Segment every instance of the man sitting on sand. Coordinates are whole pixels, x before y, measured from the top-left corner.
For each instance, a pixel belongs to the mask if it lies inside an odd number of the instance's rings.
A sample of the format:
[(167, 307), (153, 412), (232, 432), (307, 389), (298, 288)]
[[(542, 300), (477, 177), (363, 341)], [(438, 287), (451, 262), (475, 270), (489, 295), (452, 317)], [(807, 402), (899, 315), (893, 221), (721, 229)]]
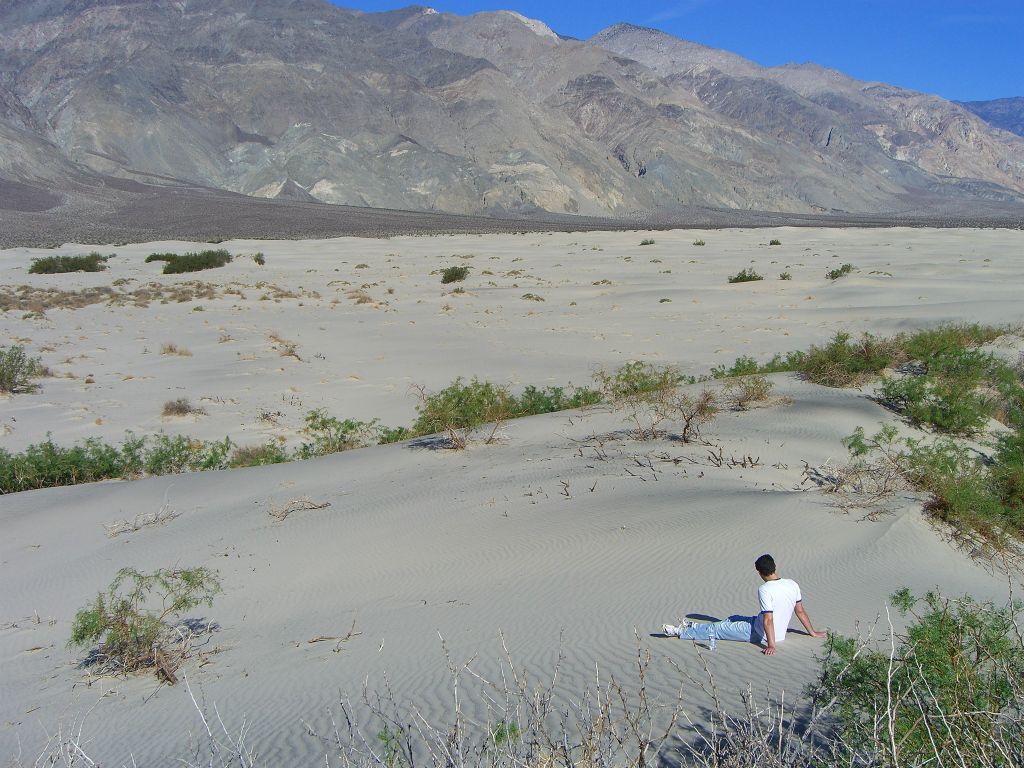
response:
[(667, 624), (663, 625), (663, 634), (687, 639), (708, 641), (712, 649), (716, 640), (733, 640), (765, 645), (762, 651), (765, 655), (775, 655), (777, 644), (784, 642), (790, 620), (794, 612), (806, 630), (812, 637), (825, 638), (828, 633), (815, 630), (801, 602), (802, 598), (799, 586), (794, 580), (777, 576), (774, 558), (769, 554), (764, 554), (755, 561), (755, 567), (764, 583), (758, 589), (760, 612), (757, 616), (732, 616), (726, 620), (710, 623), (683, 622), (678, 626)]

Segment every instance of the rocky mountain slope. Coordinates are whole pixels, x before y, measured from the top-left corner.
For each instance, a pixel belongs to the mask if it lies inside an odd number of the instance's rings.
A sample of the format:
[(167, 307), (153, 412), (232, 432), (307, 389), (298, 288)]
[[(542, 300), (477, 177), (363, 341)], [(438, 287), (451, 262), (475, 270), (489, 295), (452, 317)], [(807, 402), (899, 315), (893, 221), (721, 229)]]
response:
[(130, 185), (192, 185), (290, 201), (463, 213), (535, 214), (541, 211), (597, 216), (668, 215), (688, 205), (803, 213), (845, 211), (877, 213), (1024, 201), (1024, 141), (995, 129), (962, 107), (941, 99), (876, 83), (863, 83), (811, 65), (766, 69), (739, 57), (643, 28), (617, 24), (589, 41), (564, 40), (542, 24), (507, 11), (458, 17), (418, 7), (375, 15), (349, 11), (320, 0), (10, 0), (0, 7), (0, 206), (39, 211), (79, 189), (98, 195)]
[(992, 125), (1020, 136), (1024, 136), (1024, 97), (1012, 97), (985, 101), (957, 102), (962, 106), (980, 117)]

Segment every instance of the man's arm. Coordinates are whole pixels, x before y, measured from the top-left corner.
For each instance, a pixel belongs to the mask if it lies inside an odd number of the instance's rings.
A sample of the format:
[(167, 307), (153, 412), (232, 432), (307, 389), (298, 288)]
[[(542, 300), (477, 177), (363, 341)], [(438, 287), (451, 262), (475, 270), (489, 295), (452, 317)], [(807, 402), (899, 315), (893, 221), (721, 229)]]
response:
[(812, 637), (821, 638), (827, 638), (827, 632), (814, 630), (813, 626), (809, 617), (803, 606), (802, 602), (798, 602), (795, 607), (795, 613), (803, 626)]
[(762, 614), (762, 620), (765, 634), (767, 641), (767, 647), (762, 652), (766, 655), (774, 655), (776, 651), (774, 624), (774, 614), (770, 611), (764, 611)]

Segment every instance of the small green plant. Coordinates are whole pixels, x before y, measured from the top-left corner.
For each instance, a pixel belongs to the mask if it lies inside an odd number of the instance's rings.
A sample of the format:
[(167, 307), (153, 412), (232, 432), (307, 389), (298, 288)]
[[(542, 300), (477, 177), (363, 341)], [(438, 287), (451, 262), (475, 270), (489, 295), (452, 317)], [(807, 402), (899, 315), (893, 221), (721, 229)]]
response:
[(47, 370), (41, 363), (39, 358), (27, 356), (23, 346), (14, 345), (8, 348), (0, 348), (0, 393), (14, 394), (35, 391), (39, 387), (31, 380), (46, 374)]
[(745, 268), (735, 275), (728, 278), (728, 283), (739, 283), (756, 281), (760, 281), (764, 279), (762, 275), (758, 274), (753, 268)]
[(226, 249), (217, 249), (198, 252), (189, 252), (181, 255), (169, 253), (161, 254), (152, 254), (146, 258), (145, 263), (164, 261), (163, 274), (176, 274), (193, 272), (222, 267), (231, 262), (232, 256)]
[(266, 262), (265, 255), (261, 252), (256, 252), (252, 257), (254, 263), (258, 266), (265, 266)]
[(642, 246), (654, 245), (655, 244), (655, 240), (650, 238), (646, 238), (641, 241), (640, 244)]
[(782, 244), (781, 240), (777, 239), (771, 239), (769, 243), (769, 246), (781, 246)]
[(531, 301), (540, 302), (544, 302), (545, 300), (542, 296), (532, 293), (526, 293), (521, 296), (522, 299)]
[(792, 275), (789, 271), (785, 271), (780, 273), (779, 278), (780, 280), (787, 281), (792, 280)]
[(369, 268), (369, 265), (365, 263), (360, 263), (355, 265), (354, 269), (365, 269)]
[(671, 303), (673, 299), (667, 298), (661, 298), (660, 300), (659, 298), (659, 303)]
[(706, 241), (702, 239), (698, 239), (693, 242), (693, 246), (702, 247), (706, 245)]
[(85, 255), (71, 256), (67, 255), (43, 257), (33, 260), (28, 271), (33, 274), (52, 274), (78, 272), (98, 272), (107, 269), (106, 261), (115, 255), (105, 256), (95, 252)]
[(444, 269), (441, 274), (441, 284), (447, 284), (464, 281), (469, 276), (470, 267), (463, 265), (458, 265), (454, 266), (450, 266)]
[(828, 270), (825, 275), (827, 279), (834, 281), (853, 272), (855, 266), (847, 262), (838, 268)]
[[(217, 572), (204, 567), (187, 569), (162, 569), (147, 573), (131, 568), (121, 568), (106, 591), (97, 594), (95, 601), (77, 612), (73, 622), (69, 647), (87, 647), (99, 643), (89, 660), (103, 671), (116, 674), (126, 674), (155, 667), (166, 676), (173, 676), (173, 671), (188, 649), (172, 634), (182, 614), (203, 605), (212, 606), (214, 597), (222, 591)], [(170, 649), (173, 644), (179, 646), (173, 654)]]
[(657, 393), (667, 390), (673, 390), (687, 379), (676, 366), (669, 365), (661, 366), (641, 361), (631, 361), (610, 373), (602, 369), (594, 373), (594, 380), (603, 399), (612, 402), (638, 396), (653, 396)]

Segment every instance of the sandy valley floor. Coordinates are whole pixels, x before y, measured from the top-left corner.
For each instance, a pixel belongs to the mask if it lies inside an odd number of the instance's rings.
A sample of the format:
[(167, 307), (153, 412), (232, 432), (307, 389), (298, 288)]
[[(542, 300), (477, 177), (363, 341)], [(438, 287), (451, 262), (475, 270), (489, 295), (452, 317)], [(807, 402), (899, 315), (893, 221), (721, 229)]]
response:
[[(195, 695), (216, 706), (233, 729), (248, 721), (251, 740), (271, 765), (324, 764), (324, 747), (301, 723), (323, 730), (339, 697), (390, 680), (401, 697), (435, 718), (449, 711), (451, 695), (441, 638), (452, 658), (494, 676), (505, 651), (543, 677), (554, 669), (560, 651), (563, 690), (581, 690), (599, 668), (628, 679), (639, 642), (656, 654), (649, 682), (658, 697), (670, 698), (680, 682), (665, 658), (698, 675), (693, 645), (651, 636), (665, 620), (755, 611), (753, 558), (772, 550), (786, 574), (800, 580), (815, 624), (849, 634), (884, 611), (886, 596), (901, 585), (1000, 598), (1007, 583), (951, 546), (922, 517), (919, 498), (902, 498), (878, 521), (840, 512), (801, 482), (802, 467), (842, 459), (842, 436), (893, 418), (860, 391), (826, 389), (777, 374), (776, 390), (793, 401), (717, 417), (707, 435), (728, 454), (758, 456), (756, 468), (715, 467), (703, 447), (628, 439), (618, 416), (601, 409), (533, 417), (508, 424), (499, 443), (458, 452), (394, 444), (272, 467), (43, 490), (0, 497), (0, 760), (33, 758), (49, 733), (84, 717), (92, 756), (106, 765), (147, 764), (184, 751), (200, 723), (184, 685), (158, 688), (154, 677), (91, 680), (65, 645), (74, 612), (107, 584), (120, 566), (206, 565), (220, 570), (225, 592), (204, 615), (217, 624), (209, 663), (184, 668)], [(318, 407), (338, 416), (409, 425), (416, 414), (411, 384), (440, 388), (459, 375), (513, 385), (589, 384), (594, 371), (636, 359), (677, 365), (696, 376), (745, 354), (759, 359), (826, 340), (837, 330), (886, 333), (949, 321), (1023, 323), (1024, 232), (1004, 230), (840, 230), (782, 229), (468, 236), (281, 242), (230, 241), (222, 245), (240, 257), (223, 269), (166, 278), (146, 254), (196, 248), (183, 242), (116, 247), (107, 271), (95, 274), (28, 275), (30, 259), (52, 251), (0, 250), (0, 346), (21, 343), (54, 371), (38, 392), (0, 399), (0, 445), (14, 452), (51, 434), (57, 443), (161, 431), (250, 443), (299, 441), (303, 415)], [(794, 632), (778, 657), (766, 659), (752, 646), (721, 644), (710, 660), (719, 685), (734, 701), (748, 683), (795, 697), (813, 675), (819, 642)], [(165, 525), (110, 539), (103, 525), (166, 505), (182, 514)], [(267, 510), (302, 496), (330, 506), (274, 520)], [(161, 417), (164, 402), (183, 397), (206, 410), (205, 416)], [(442, 286), (438, 270), (459, 263), (471, 268), (466, 282)], [(761, 282), (728, 284), (726, 278), (749, 266), (767, 277)], [(833, 282), (823, 274), (847, 262), (855, 273)], [(696, 692), (686, 703), (695, 719), (709, 702)], [(113, 291), (97, 303), (81, 292), (89, 287)], [(348, 641), (308, 643), (317, 636), (345, 636)], [(58, 253), (86, 253), (91, 247), (67, 246)]]

